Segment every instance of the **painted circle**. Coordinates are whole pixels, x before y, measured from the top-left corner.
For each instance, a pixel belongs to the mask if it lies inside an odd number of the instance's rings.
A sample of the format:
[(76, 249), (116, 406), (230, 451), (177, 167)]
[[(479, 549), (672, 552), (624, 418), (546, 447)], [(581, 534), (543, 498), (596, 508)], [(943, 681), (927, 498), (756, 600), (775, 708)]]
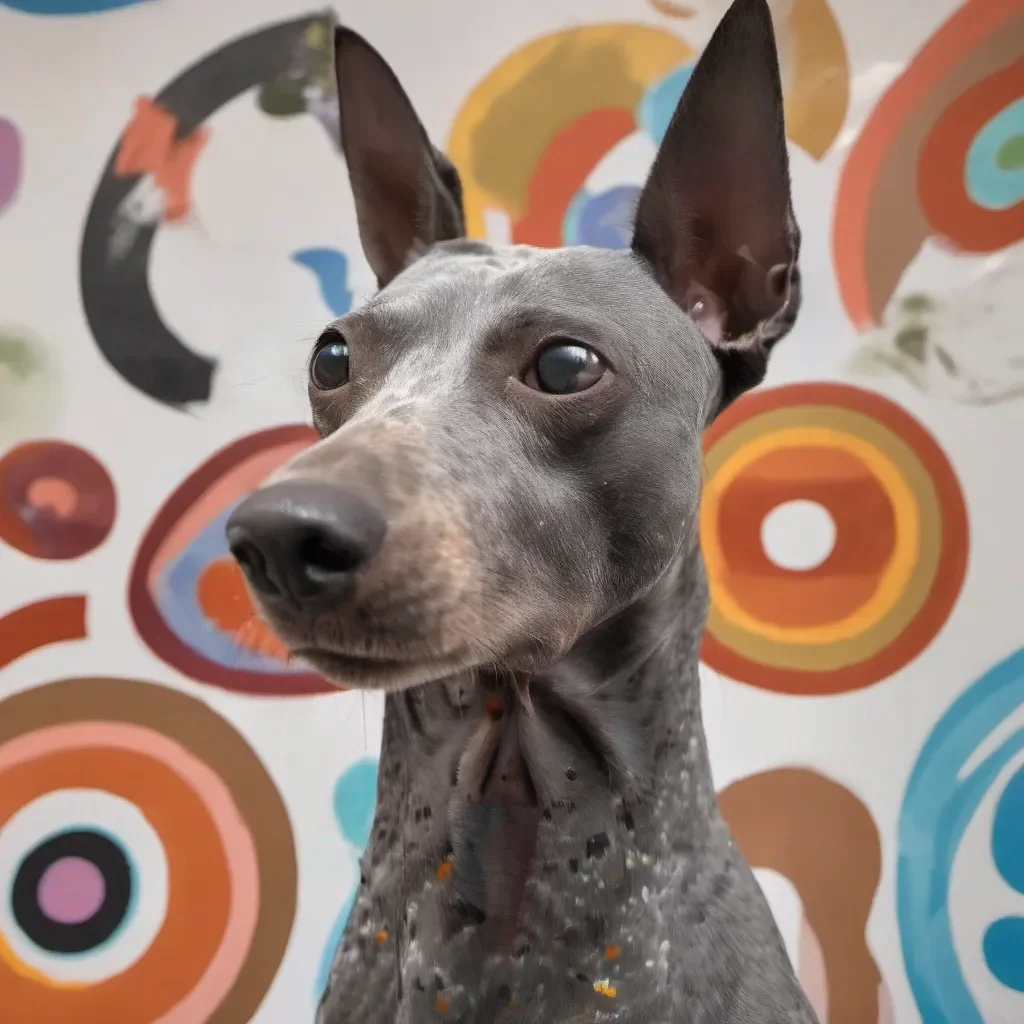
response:
[(1014, 155), (1024, 138), (1024, 61), (1019, 59), (1005, 68), (980, 80), (951, 103), (922, 143), (917, 170), (917, 185), (922, 209), (935, 232), (967, 252), (985, 253), (999, 250), (1024, 239), (1024, 167)]
[(194, 1024), (198, 1020), (245, 1024), (258, 1008), (284, 954), (295, 912), (296, 866), (290, 823), (279, 793), (252, 750), (229, 724), (199, 701), (165, 687), (125, 680), (96, 678), (63, 680), (0, 701), (0, 989), (13, 1020), (115, 1020), (126, 1023)]
[[(55, 859), (50, 859), (40, 875), (36, 893), (37, 904), (44, 917), (59, 924), (74, 925), (92, 919), (102, 907), (110, 889), (103, 871), (94, 861), (76, 853), (71, 855), (63, 854)], [(75, 839), (80, 835), (105, 839), (99, 833), (66, 833), (61, 837)], [(129, 884), (128, 865), (119, 849), (111, 844), (119, 857)]]
[(275, 427), (239, 439), (204, 462), (170, 495), (148, 528), (136, 554), (129, 585), (129, 607), (139, 635), (158, 657), (193, 679), (230, 690), (258, 694), (295, 695), (337, 691), (338, 687), (316, 674), (291, 667), (287, 651), (257, 615), (238, 565), (229, 553), (224, 530), (227, 517), (244, 497), (282, 464), (316, 440), (316, 432), (304, 424)]
[(975, 136), (970, 145), (965, 159), (965, 184), (975, 204), (991, 209), (1008, 209), (1024, 199), (1024, 96), (1020, 96), (988, 121)]
[(834, 547), (836, 531), (835, 523), (825, 507), (817, 502), (796, 499), (782, 502), (769, 511), (762, 521), (760, 530), (762, 547), (770, 561), (780, 568), (795, 571), (808, 571), (824, 563)]
[(851, 147), (841, 173), (835, 198), (831, 248), (842, 302), (856, 328), (863, 332), (886, 322), (886, 311), (905, 273), (929, 237), (936, 236), (954, 249), (975, 253), (994, 251), (1021, 237), (1024, 202), (1006, 203), (1021, 180), (1013, 170), (1015, 146), (1004, 148), (1013, 138), (1014, 102), (1020, 95), (1024, 24), (1015, 0), (973, 0), (958, 6), (918, 50), (881, 97)]
[[(712, 600), (702, 657), (709, 666), (732, 678), (774, 691), (805, 694), (842, 692), (872, 685), (901, 668), (920, 653), (942, 627), (957, 598), (966, 568), (968, 537), (966, 509), (958, 482), (945, 455), (919, 423), (898, 406), (873, 393), (841, 384), (800, 384), (750, 394), (725, 411), (705, 433), (704, 448), (708, 477), (701, 509), (701, 532)], [(819, 566), (796, 570), (774, 563), (765, 549), (760, 525), (773, 510), (794, 501), (820, 504), (835, 524), (835, 543)]]
[(32, 850), (21, 863), (12, 888), (11, 899), (14, 917), (24, 934), (39, 947), (56, 953), (80, 953), (100, 946), (112, 936), (128, 910), (132, 890), (130, 866), (120, 846), (100, 832), (89, 829), (73, 829), (50, 838)]
[(98, 547), (108, 536), (116, 517), (116, 497), (113, 483), (107, 471), (95, 457), (80, 447), (60, 441), (45, 440), (25, 443), (10, 450), (0, 461), (0, 539), (28, 556), (51, 560), (67, 560), (81, 557)]

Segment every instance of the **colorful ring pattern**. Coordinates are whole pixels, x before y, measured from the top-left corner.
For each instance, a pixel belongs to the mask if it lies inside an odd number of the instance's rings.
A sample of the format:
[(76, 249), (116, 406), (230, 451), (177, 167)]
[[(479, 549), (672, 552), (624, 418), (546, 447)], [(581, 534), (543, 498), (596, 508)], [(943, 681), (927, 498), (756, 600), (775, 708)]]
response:
[(236, 562), (228, 550), (223, 526), (235, 505), (273, 471), (316, 439), (315, 431), (299, 423), (257, 432), (229, 445), (200, 465), (167, 499), (143, 537), (135, 559), (129, 585), (129, 608), (140, 636), (158, 657), (193, 679), (232, 690), (253, 693), (291, 695), (333, 691), (337, 688), (318, 675), (290, 667), (286, 650), (257, 615)]
[(18, 694), (0, 703), (0, 990), (11, 1021), (113, 1020), (142, 1024), (246, 1024), (259, 1006), (283, 956), (296, 908), (296, 862), (290, 824), (281, 798), (258, 758), (234, 729), (201, 702), (165, 687), (125, 680), (92, 678), (66, 680)]
[[(906, 972), (923, 1024), (974, 1024), (1020, 1017), (988, 1015), (982, 1002), (992, 991), (992, 979), (974, 975), (982, 962), (992, 977), (1012, 992), (1024, 992), (1024, 915), (1008, 913), (989, 924), (979, 939), (980, 949), (972, 950), (950, 908), (953, 875), (957, 865), (965, 860), (957, 856), (970, 826), (984, 827), (990, 839), (991, 864), (1009, 889), (1024, 895), (1024, 766), (1024, 728), (1006, 728), (1024, 707), (1024, 650), (1020, 650), (986, 672), (958, 696), (934, 726), (921, 749), (907, 785), (900, 811), (896, 884), (897, 914)], [(1000, 787), (991, 818), (982, 808)], [(972, 875), (985, 861), (967, 859)], [(1005, 888), (997, 900), (1004, 907), (1011, 901)], [(988, 888), (980, 884), (972, 902)]]
[[(625, 22), (580, 26), (538, 37), (509, 54), (472, 89), (455, 118), (447, 150), (462, 175), (468, 235), (479, 238), (487, 236), (487, 214), (497, 209), (510, 219), (512, 241), (541, 246), (588, 243), (618, 248), (628, 243), (632, 220), (628, 203), (643, 181), (612, 181), (597, 189), (589, 179), (602, 160), (629, 137), (642, 134), (653, 147), (659, 143), (686, 84), (697, 53), (685, 40), (654, 26)], [(793, 66), (786, 68), (786, 121), (789, 138), (816, 159), (824, 157), (844, 123), (849, 99), (849, 62), (839, 26), (827, 0), (794, 0), (786, 24), (779, 29), (788, 34)]]
[(958, 250), (975, 253), (992, 252), (1024, 239), (1024, 111), (1019, 102), (1024, 95), (1024, 12), (1018, 0), (968, 0), (935, 32), (881, 99), (860, 134), (843, 169), (836, 196), (832, 249), (841, 295), (851, 320), (860, 331), (880, 323), (901, 277), (928, 237), (937, 236)]
[[(840, 384), (799, 384), (748, 395), (720, 416), (705, 434), (706, 483), (701, 510), (701, 531), (712, 601), (702, 658), (713, 668), (735, 679), (776, 691), (794, 693), (836, 693), (872, 685), (911, 661), (936, 635), (956, 601), (966, 568), (968, 533), (966, 511), (959, 485), (947, 458), (919, 424), (896, 405), (872, 393)], [(773, 509), (792, 500), (823, 504), (836, 525), (836, 543), (825, 560), (813, 569), (792, 571), (770, 561), (761, 542), (760, 524)]]
[(74, 445), (50, 440), (30, 442), (17, 446), (0, 459), (0, 538), (24, 554), (40, 559), (65, 560), (81, 557), (98, 547), (108, 536), (116, 516), (116, 498), (113, 483), (107, 471), (94, 456)]

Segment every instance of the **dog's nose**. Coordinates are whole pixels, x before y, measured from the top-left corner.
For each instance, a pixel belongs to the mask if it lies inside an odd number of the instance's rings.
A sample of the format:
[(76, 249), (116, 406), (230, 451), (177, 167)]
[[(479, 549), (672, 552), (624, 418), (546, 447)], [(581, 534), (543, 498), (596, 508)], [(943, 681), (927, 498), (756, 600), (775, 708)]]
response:
[(350, 595), (356, 574), (379, 549), (386, 531), (386, 523), (379, 511), (345, 490), (314, 482), (284, 482), (256, 491), (237, 507), (225, 524), (229, 547), (253, 588), (268, 599), (282, 601), (294, 606), (335, 604)]

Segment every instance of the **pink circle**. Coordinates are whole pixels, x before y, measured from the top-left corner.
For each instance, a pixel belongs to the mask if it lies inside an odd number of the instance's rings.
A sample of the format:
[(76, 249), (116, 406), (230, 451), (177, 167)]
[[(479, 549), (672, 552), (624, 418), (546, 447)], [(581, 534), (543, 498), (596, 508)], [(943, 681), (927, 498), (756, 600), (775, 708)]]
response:
[(67, 519), (76, 511), (79, 502), (79, 495), (74, 486), (66, 480), (55, 477), (39, 477), (28, 486), (27, 497), (32, 507), (36, 509), (47, 509), (58, 518)]
[(105, 884), (102, 872), (91, 862), (81, 857), (69, 856), (57, 860), (46, 869), (38, 884), (37, 895), (40, 908), (47, 917), (61, 924), (77, 924), (88, 920), (101, 908), (105, 895)]

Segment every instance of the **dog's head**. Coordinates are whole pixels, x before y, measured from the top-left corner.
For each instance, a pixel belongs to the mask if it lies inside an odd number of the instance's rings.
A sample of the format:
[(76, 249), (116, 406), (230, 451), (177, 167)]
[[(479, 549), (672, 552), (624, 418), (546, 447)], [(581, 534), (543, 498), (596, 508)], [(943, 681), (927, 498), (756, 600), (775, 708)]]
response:
[(336, 59), (342, 133), (363, 247), (381, 289), (370, 302), (325, 327), (310, 358), (309, 395), (320, 440), (237, 508), (228, 525), (229, 542), (265, 618), (290, 649), (328, 677), (349, 685), (399, 688), (481, 666), (533, 673), (565, 656), (582, 635), (650, 590), (693, 539), (700, 488), (700, 444), (703, 428), (722, 406), (763, 378), (770, 347), (791, 328), (799, 304), (798, 233), (791, 207), (781, 89), (771, 21), (765, 0), (736, 0), (701, 57), (668, 129), (638, 204), (632, 249), (497, 247), (464, 239), (459, 175), (432, 145), (401, 86), (381, 56), (351, 30), (337, 30)]

